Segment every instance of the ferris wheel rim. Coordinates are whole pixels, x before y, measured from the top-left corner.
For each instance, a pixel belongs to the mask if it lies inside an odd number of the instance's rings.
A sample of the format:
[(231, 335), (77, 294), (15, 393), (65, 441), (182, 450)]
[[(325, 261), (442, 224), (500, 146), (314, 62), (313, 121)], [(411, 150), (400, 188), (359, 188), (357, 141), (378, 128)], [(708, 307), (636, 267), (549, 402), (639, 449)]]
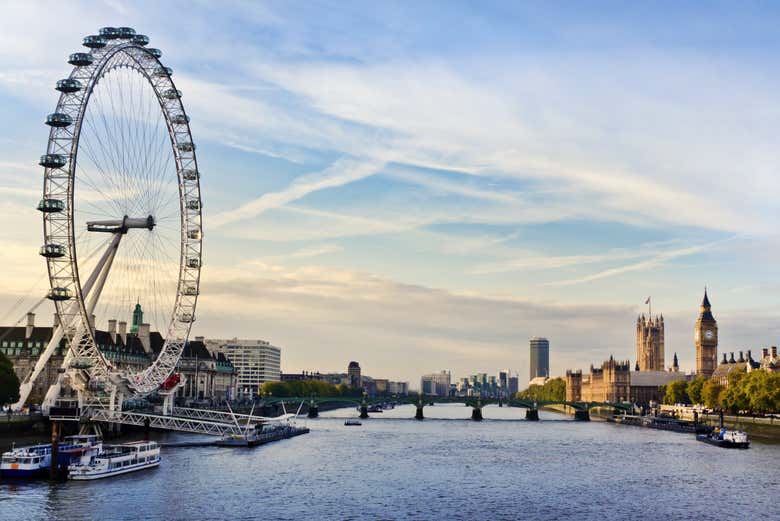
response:
[[(95, 47), (86, 44), (98, 42), (97, 36), (87, 36), (84, 44), (91, 48), (90, 52), (72, 54), (70, 62), (74, 67), (67, 79), (57, 82), (57, 88), (61, 93), (55, 111), (46, 121), (51, 127), (46, 152), (40, 163), (44, 168), (43, 198), (39, 206), (43, 213), (44, 248), (57, 244), (57, 238), (62, 239), (62, 231), (67, 233), (67, 248), (59, 256), (46, 258), (52, 297), (63, 296), (53, 299), (59, 321), (66, 327), (72, 355), (85, 353), (97, 362), (87, 375), (91, 379), (103, 380), (109, 385), (118, 385), (118, 375), (134, 395), (143, 395), (156, 390), (175, 367), (190, 333), (198, 299), (202, 258), (202, 208), (197, 160), (188, 117), (170, 73), (153, 77), (151, 71), (170, 70), (162, 64), (160, 51), (145, 47), (149, 39), (130, 37), (116, 43)], [(153, 90), (166, 125), (175, 164), (179, 197), (180, 243), (177, 289), (161, 351), (148, 368), (136, 373), (118, 373), (97, 347), (85, 302), (76, 241), (74, 214), (78, 159), (84, 117), (95, 87), (115, 67), (129, 67), (142, 76)], [(46, 201), (62, 201), (63, 191), (66, 196), (64, 220), (60, 211), (47, 211)], [(128, 57), (128, 62), (113, 65), (111, 61), (121, 53)]]

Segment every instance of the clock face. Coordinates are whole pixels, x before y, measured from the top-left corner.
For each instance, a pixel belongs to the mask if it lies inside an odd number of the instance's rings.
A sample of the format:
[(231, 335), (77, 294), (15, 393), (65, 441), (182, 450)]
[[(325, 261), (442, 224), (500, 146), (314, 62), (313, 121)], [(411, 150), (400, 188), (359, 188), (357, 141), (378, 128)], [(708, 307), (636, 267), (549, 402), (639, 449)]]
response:
[(713, 331), (708, 329), (709, 330), (705, 330), (704, 335), (705, 338), (709, 340), (713, 339), (714, 337), (714, 333)]

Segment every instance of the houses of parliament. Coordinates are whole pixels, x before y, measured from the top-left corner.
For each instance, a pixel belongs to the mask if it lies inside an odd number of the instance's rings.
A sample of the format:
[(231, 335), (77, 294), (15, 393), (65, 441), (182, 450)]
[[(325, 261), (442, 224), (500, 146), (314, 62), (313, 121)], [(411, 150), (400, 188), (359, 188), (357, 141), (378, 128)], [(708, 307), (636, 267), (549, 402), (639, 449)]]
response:
[[(674, 356), (672, 366), (665, 370), (665, 341), (664, 320), (662, 314), (656, 317), (640, 315), (636, 322), (636, 362), (632, 370), (630, 361), (617, 361), (612, 357), (597, 367), (591, 365), (589, 375), (583, 375), (581, 370), (566, 372), (566, 401), (610, 402), (629, 401), (636, 403), (647, 403), (661, 400), (659, 388), (672, 381), (686, 378), (685, 374), (680, 371), (676, 352)], [(699, 316), (694, 328), (694, 334), (696, 354), (696, 374), (711, 378), (718, 365), (717, 355), (718, 335), (717, 323), (712, 313), (709, 299), (706, 290), (699, 311)]]

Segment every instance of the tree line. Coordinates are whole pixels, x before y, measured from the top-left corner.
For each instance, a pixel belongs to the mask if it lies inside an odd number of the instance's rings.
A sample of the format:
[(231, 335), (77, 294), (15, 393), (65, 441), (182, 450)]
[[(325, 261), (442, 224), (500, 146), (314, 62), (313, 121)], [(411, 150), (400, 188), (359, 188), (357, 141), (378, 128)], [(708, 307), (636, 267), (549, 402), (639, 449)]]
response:
[(333, 384), (318, 380), (289, 380), (287, 381), (277, 381), (264, 383), (261, 388), (261, 393), (275, 397), (308, 397), (312, 395), (319, 397), (358, 397), (362, 396), (362, 390), (342, 384)]
[(728, 377), (728, 386), (721, 385), (717, 380), (700, 376), (690, 381), (680, 380), (665, 385), (663, 403), (668, 404), (702, 404), (711, 409), (720, 409), (733, 412), (743, 412), (763, 414), (773, 412), (780, 411), (780, 373), (774, 373), (761, 370), (755, 370), (750, 372), (742, 371), (733, 371)]
[(562, 378), (558, 377), (547, 381), (544, 385), (531, 385), (526, 389), (517, 393), (516, 398), (525, 400), (542, 401), (552, 401), (557, 402), (564, 401), (565, 397), (566, 384)]

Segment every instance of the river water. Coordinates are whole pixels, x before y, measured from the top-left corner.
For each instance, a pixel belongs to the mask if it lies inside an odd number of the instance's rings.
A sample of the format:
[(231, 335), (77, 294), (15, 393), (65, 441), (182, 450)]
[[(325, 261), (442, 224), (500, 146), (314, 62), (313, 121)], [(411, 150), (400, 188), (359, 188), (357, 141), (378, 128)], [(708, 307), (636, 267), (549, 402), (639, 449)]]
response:
[[(413, 421), (414, 407), (405, 405), (363, 421), (362, 427), (344, 427), (344, 418), (358, 416), (355, 410), (330, 411), (308, 422), (311, 434), (255, 448), (163, 448), (161, 467), (94, 482), (62, 482), (0, 483), (0, 519), (19, 521), (51, 519), (93, 520), (312, 519), (432, 519), (550, 520), (567, 518), (589, 520), (660, 519), (779, 519), (780, 446), (755, 443), (748, 451), (726, 450), (694, 441), (694, 436), (597, 422), (576, 422), (556, 413), (542, 412), (540, 422), (525, 422), (523, 409), (485, 407), (483, 422), (470, 422), (470, 408), (454, 404), (425, 407), (426, 421)], [(159, 440), (186, 439), (188, 435), (155, 433)]]

